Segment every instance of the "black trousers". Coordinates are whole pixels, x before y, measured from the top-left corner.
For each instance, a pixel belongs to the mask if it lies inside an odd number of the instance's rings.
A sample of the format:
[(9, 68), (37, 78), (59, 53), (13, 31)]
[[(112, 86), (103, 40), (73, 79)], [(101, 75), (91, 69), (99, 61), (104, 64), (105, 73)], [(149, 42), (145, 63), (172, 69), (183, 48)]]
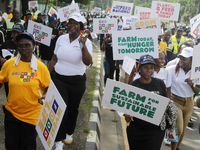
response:
[(79, 105), (86, 88), (86, 75), (67, 76), (59, 75), (59, 74), (54, 72), (54, 73), (51, 74), (52, 79), (60, 94), (65, 102), (67, 106), (67, 108), (65, 112), (56, 138), (55, 141), (60, 141), (66, 138), (66, 133), (70, 135), (74, 133), (75, 128), (78, 115), (79, 111), (78, 112)]
[(14, 117), (10, 112), (5, 109), (4, 108), (5, 118), (4, 122), (5, 128), (5, 146), (6, 150), (36, 150), (36, 141), (37, 133), (35, 129), (35, 126), (31, 124), (23, 122)]

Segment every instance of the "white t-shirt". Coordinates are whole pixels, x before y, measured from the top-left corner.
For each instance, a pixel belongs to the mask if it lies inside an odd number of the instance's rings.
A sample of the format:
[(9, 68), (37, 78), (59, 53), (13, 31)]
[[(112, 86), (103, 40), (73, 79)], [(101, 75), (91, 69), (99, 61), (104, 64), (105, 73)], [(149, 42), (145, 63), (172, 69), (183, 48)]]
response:
[[(70, 43), (69, 36), (69, 34), (67, 34), (59, 37), (56, 43), (54, 54), (57, 55), (58, 60), (54, 67), (56, 72), (61, 75), (70, 76), (78, 75), (82, 75), (85, 73), (85, 69), (86, 69), (85, 65), (82, 61), (82, 50), (80, 49), (80, 45), (78, 40), (79, 38), (79, 37)], [(88, 50), (92, 57), (92, 44), (90, 40), (88, 39), (87, 39), (85, 44)]]
[(172, 60), (167, 63), (167, 67), (174, 65), (177, 65), (180, 59), (178, 58), (176, 58)]
[[(171, 83), (172, 79), (171, 81), (170, 71), (165, 68), (160, 68), (159, 72), (157, 73), (155, 70), (154, 73), (153, 72), (152, 77), (157, 78), (163, 80), (166, 86), (166, 88), (167, 88), (171, 87)], [(137, 78), (141, 78), (140, 77), (139, 73), (136, 73), (136, 77), (135, 75), (134, 80), (139, 79)]]
[[(185, 74), (184, 70), (181, 68), (179, 68), (179, 72), (177, 76), (177, 74), (175, 74), (175, 69), (176, 65), (174, 65), (167, 68), (168, 71), (169, 69), (171, 76), (172, 80), (171, 89), (171, 93), (180, 97), (186, 98), (187, 97), (191, 97), (195, 94), (194, 93), (192, 89), (187, 83), (188, 82), (184, 82), (184, 80), (190, 77), (191, 77), (191, 70), (186, 73), (188, 74)], [(192, 80), (192, 82), (196, 85), (200, 85), (200, 79), (196, 79)]]

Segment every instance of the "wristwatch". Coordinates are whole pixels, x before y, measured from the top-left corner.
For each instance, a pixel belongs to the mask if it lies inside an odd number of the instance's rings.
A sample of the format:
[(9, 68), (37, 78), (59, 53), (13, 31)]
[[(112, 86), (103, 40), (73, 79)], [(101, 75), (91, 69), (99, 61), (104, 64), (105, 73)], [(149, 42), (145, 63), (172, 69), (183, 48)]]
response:
[(195, 88), (196, 85), (193, 83), (191, 87), (194, 88)]

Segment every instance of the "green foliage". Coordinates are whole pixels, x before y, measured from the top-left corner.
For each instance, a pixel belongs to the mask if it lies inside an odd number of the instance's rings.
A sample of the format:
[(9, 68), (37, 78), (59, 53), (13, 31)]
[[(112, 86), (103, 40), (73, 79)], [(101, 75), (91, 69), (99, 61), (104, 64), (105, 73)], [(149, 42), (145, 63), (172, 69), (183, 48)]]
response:
[(151, 8), (151, 3), (144, 2), (146, 3), (139, 4), (138, 6), (144, 7)]
[(90, 129), (88, 126), (85, 126), (83, 130), (84, 133), (89, 133)]
[(54, 3), (50, 3), (47, 7), (47, 13), (49, 11), (52, 6), (56, 11), (57, 9), (57, 7), (52, 4)]

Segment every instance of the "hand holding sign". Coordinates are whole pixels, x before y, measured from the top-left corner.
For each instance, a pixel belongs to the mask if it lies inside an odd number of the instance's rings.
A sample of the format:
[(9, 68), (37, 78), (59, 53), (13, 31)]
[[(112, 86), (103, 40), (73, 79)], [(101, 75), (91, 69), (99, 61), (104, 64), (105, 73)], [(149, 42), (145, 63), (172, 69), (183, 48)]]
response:
[[(128, 114), (126, 118), (127, 118), (127, 121), (130, 121), (131, 117), (132, 116), (151, 123), (156, 125), (158, 126), (169, 102), (169, 99), (160, 95), (138, 88), (137, 87), (126, 84), (119, 82), (113, 80), (107, 79), (106, 87), (105, 90), (101, 105), (108, 108), (112, 109)], [(158, 92), (160, 91), (156, 91), (154, 92)]]

